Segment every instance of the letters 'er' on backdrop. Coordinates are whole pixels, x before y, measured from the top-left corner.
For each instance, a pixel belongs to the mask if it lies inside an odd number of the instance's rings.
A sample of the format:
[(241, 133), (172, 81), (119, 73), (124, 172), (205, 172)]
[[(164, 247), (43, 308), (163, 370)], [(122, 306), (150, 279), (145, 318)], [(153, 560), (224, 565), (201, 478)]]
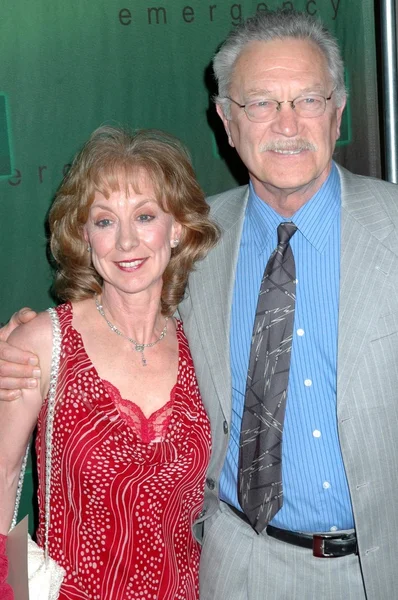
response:
[(199, 181), (208, 195), (247, 181), (247, 176), (227, 143), (210, 98), (216, 91), (209, 66), (216, 49), (231, 29), (258, 10), (292, 7), (320, 18), (339, 40), (346, 65), (346, 76), (350, 94), (336, 156), (340, 163), (358, 173), (380, 176), (373, 0), (268, 0), (264, 2), (221, 0), (61, 0), (30, 2), (22, 0), (3, 0), (0, 11), (0, 208), (0, 321), (6, 321), (16, 308), (27, 305), (41, 311), (53, 303), (48, 292), (51, 282), (51, 272), (46, 256), (45, 215), (73, 155), (96, 127), (105, 124), (165, 129), (182, 139), (190, 149)]

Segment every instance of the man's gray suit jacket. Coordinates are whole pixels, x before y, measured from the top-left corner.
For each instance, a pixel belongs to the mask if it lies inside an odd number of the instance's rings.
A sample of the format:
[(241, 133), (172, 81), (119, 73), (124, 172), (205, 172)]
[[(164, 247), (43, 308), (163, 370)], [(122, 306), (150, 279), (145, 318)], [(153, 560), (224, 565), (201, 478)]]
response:
[[(368, 600), (398, 598), (398, 322), (398, 186), (379, 180), (354, 175), (339, 167), (342, 195), (341, 271), (338, 336), (337, 413), (340, 444), (350, 491), (358, 541), (362, 573)], [(197, 267), (190, 280), (180, 312), (189, 341), (203, 400), (211, 422), (213, 444), (211, 462), (207, 474), (205, 504), (195, 531), (206, 531), (206, 521), (219, 510), (218, 481), (227, 450), (231, 417), (231, 380), (229, 346), (230, 317), (235, 273), (245, 210), (248, 197), (248, 186), (243, 186), (210, 198), (212, 216), (222, 228), (222, 240)]]

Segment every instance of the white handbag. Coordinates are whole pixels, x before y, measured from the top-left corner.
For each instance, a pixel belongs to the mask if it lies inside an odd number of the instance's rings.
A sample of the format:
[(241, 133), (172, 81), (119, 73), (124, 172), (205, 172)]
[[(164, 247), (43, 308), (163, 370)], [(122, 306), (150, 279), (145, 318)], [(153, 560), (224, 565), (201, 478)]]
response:
[[(48, 311), (52, 319), (53, 337), (52, 356), (46, 427), (45, 442), (45, 518), (44, 549), (40, 547), (28, 536), (27, 548), (28, 552), (28, 576), (29, 600), (57, 600), (62, 582), (66, 571), (48, 555), (48, 540), (50, 524), (51, 469), (52, 465), (51, 448), (56, 391), (62, 338), (58, 317), (55, 309), (51, 308)], [(11, 529), (16, 525), (24, 477), (29, 450), (28, 446), (21, 468)]]

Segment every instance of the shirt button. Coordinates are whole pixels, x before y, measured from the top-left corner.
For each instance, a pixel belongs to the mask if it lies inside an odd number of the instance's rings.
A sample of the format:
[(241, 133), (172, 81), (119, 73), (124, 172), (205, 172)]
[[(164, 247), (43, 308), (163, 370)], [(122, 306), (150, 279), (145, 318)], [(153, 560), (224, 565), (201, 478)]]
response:
[(302, 328), (297, 329), (297, 332), (296, 332), (298, 336), (303, 336), (305, 332), (304, 331)]
[(331, 485), (328, 481), (324, 481), (323, 483), (323, 487), (324, 489), (328, 489), (332, 486)]
[(215, 486), (215, 482), (214, 479), (210, 478), (208, 478), (206, 479), (206, 483), (207, 487), (211, 490), (214, 490)]
[(224, 421), (223, 424), (223, 428), (224, 434), (228, 434), (228, 425), (227, 421)]
[(321, 432), (318, 430), (314, 430), (312, 433), (313, 437), (318, 438), (322, 437), (321, 436)]
[(310, 379), (306, 379), (304, 380), (304, 384), (306, 387), (310, 387), (312, 384), (312, 380)]

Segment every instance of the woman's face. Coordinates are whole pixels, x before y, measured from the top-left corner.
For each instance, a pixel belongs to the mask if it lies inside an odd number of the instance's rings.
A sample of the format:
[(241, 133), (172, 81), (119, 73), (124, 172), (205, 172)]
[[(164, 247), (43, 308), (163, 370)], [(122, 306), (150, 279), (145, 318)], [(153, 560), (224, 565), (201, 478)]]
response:
[(143, 173), (139, 180), (140, 194), (131, 189), (128, 193), (122, 192), (113, 192), (108, 199), (103, 194), (96, 192), (85, 227), (85, 238), (91, 247), (92, 264), (104, 281), (104, 285), (108, 284), (125, 293), (160, 295), (162, 288), (162, 276), (169, 262), (174, 240), (179, 238), (181, 233), (181, 225), (176, 223), (172, 215), (164, 212), (156, 199), (155, 192), (149, 178)]

